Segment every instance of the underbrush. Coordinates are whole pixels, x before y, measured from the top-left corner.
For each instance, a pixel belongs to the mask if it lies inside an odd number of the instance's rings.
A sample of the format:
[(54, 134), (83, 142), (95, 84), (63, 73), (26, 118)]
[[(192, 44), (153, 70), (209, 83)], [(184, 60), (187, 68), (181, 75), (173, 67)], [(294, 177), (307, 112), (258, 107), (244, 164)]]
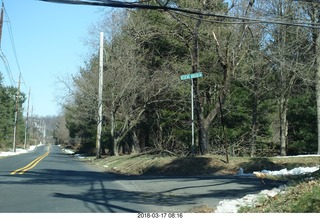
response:
[(219, 174), (226, 175), (230, 174), (232, 175), (237, 173), (240, 167), (244, 170), (244, 173), (251, 173), (255, 171), (260, 171), (264, 169), (269, 170), (280, 170), (285, 168), (290, 169), (297, 167), (306, 167), (315, 166), (320, 164), (320, 157), (301, 157), (283, 158), (279, 157), (269, 158), (231, 157), (229, 159), (229, 163), (226, 163), (224, 156), (212, 155), (189, 157), (180, 157), (164, 156), (145, 154), (137, 154), (133, 155), (113, 156), (107, 156), (97, 160), (94, 156), (85, 158), (84, 160), (98, 166), (102, 167), (105, 171), (128, 175), (140, 175), (144, 174), (151, 175), (184, 175), (188, 176), (195, 175), (212, 175)]
[(304, 182), (296, 182), (292, 185), (288, 187), (285, 191), (277, 195), (272, 198), (264, 199), (260, 200), (254, 207), (242, 207), (239, 212), (242, 213), (320, 213), (320, 182), (319, 178)]

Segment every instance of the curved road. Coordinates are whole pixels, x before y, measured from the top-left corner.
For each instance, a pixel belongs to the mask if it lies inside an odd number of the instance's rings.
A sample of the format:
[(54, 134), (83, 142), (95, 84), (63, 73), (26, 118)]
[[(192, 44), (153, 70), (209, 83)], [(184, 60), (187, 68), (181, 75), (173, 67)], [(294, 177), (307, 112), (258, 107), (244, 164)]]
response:
[(106, 213), (119, 212), (123, 213), (146, 212), (186, 212), (193, 207), (203, 205), (214, 207), (223, 199), (230, 199), (239, 198), (251, 193), (257, 193), (264, 189), (269, 189), (280, 185), (269, 182), (265, 185), (260, 180), (252, 178), (244, 178), (232, 176), (188, 177), (142, 176), (136, 177), (122, 176), (105, 173), (95, 167), (80, 161), (62, 152), (58, 146), (40, 146), (29, 153), (0, 159), (0, 213), (69, 213), (90, 213), (97, 212)]

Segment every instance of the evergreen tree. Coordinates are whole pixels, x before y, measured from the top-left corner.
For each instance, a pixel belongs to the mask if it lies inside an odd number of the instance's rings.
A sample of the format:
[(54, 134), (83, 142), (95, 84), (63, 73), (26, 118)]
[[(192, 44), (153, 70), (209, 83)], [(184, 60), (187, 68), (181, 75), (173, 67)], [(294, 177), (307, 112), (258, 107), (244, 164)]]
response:
[[(16, 104), (17, 92), (17, 88), (4, 86), (2, 80), (2, 75), (0, 72), (0, 147), (7, 148), (11, 148), (13, 141), (13, 133), (15, 118)], [(24, 137), (24, 129), (25, 125), (23, 117), (23, 111), (22, 106), (25, 100), (25, 95), (21, 92), (19, 98), (18, 104), (19, 103), (18, 109), (19, 109), (17, 116), (18, 120), (17, 121), (17, 127), (18, 127), (17, 131), (16, 140), (17, 144), (22, 144)]]

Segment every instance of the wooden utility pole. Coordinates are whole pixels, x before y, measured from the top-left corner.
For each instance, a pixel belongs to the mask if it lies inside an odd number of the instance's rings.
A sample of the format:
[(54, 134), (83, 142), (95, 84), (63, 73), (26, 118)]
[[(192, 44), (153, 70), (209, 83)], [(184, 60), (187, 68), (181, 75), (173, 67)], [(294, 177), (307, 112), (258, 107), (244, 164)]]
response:
[(29, 112), (30, 95), (30, 88), (29, 90), (28, 99), (27, 112), (25, 124), (25, 134), (24, 145), (24, 149), (26, 149), (27, 141), (28, 128)]
[(18, 113), (19, 107), (20, 91), (20, 79), (21, 75), (19, 75), (18, 88), (16, 98), (16, 107), (15, 114), (14, 129), (13, 144), (13, 152), (16, 152), (16, 139), (17, 125)]
[(104, 37), (104, 33), (102, 32), (100, 32), (100, 44), (99, 63), (99, 79), (98, 98), (98, 108), (97, 127), (96, 148), (96, 158), (101, 158), (101, 140), (102, 122), (102, 101), (103, 83), (103, 49)]
[(3, 23), (4, 9), (4, 3), (2, 0), (2, 6), (1, 10), (0, 14), (1, 12), (0, 17), (0, 49), (1, 47), (1, 43), (2, 35)]

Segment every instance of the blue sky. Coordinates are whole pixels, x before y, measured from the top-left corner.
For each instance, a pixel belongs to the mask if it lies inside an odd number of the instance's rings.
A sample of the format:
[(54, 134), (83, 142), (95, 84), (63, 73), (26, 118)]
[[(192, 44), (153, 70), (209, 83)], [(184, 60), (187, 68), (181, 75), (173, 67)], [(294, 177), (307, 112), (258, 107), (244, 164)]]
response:
[[(33, 107), (33, 115), (45, 116), (50, 115), (58, 115), (60, 111), (60, 107), (56, 100), (59, 87), (56, 83), (58, 78), (76, 74), (79, 68), (83, 63), (91, 48), (85, 44), (85, 39), (92, 39), (92, 36), (88, 36), (90, 26), (98, 23), (103, 14), (101, 7), (71, 5), (50, 3), (34, 0), (3, 0), (8, 17), (4, 16), (4, 23), (1, 44), (1, 48), (9, 63), (14, 82), (10, 80), (9, 75), (2, 60), (0, 58), (0, 70), (4, 77), (4, 81), (5, 85), (17, 84), (19, 76), (19, 69), (14, 55), (10, 37), (8, 18), (11, 26), (18, 61), (23, 79), (20, 90), (26, 94), (31, 90), (30, 105), (29, 116)], [(28, 100), (24, 106), (26, 112)], [(99, 40), (99, 33), (97, 33), (97, 43)]]

